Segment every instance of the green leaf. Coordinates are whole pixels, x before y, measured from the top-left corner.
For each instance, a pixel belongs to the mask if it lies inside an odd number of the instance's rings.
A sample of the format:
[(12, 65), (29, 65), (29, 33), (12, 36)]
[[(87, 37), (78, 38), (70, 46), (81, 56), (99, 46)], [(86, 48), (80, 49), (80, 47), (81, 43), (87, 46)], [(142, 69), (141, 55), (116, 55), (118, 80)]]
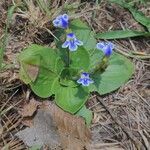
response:
[(28, 149), (31, 150), (40, 150), (42, 146), (40, 145), (35, 145), (30, 148)]
[(96, 65), (100, 63), (104, 55), (102, 51), (97, 49), (96, 48), (93, 52), (92, 54), (91, 52), (90, 59), (90, 67), (88, 68), (92, 69), (95, 68)]
[[(93, 52), (96, 47), (96, 39), (94, 37), (94, 32), (87, 26), (88, 25), (84, 23), (80, 20), (78, 19), (71, 21), (70, 27), (73, 33), (75, 33), (76, 37), (83, 42), (83, 46), (79, 46), (77, 51), (73, 52), (70, 52), (71, 60), (71, 67), (77, 69), (84, 70), (84, 71), (88, 70), (89, 62), (89, 54), (93, 53)], [(56, 32), (57, 38), (58, 36), (60, 40), (59, 41), (55, 40), (57, 47), (59, 47), (59, 51), (58, 51), (60, 54), (62, 59), (64, 60), (65, 64), (67, 64), (67, 60), (66, 55), (67, 57), (67, 53), (66, 49), (62, 49), (61, 46), (63, 42), (61, 41), (65, 41), (66, 37), (63, 35), (65, 34), (63, 30), (61, 30)]]
[(131, 37), (146, 36), (144, 37), (150, 36), (150, 33), (149, 32), (145, 32), (130, 30), (118, 30), (114, 31), (110, 31), (102, 33), (95, 34), (97, 35), (94, 37), (101, 39), (116, 39), (127, 38)]
[(79, 47), (77, 51), (73, 52), (70, 52), (71, 63), (70, 66), (71, 67), (75, 69), (77, 69), (87, 71), (89, 68), (90, 60), (88, 52), (86, 51), (84, 47)]
[(146, 27), (147, 27), (147, 28), (150, 33), (150, 18), (147, 17), (141, 12), (132, 7), (128, 8), (129, 10), (132, 14), (135, 20), (137, 21)]
[(53, 71), (54, 72), (58, 72), (59, 74), (60, 70), (56, 70), (58, 69), (58, 60), (59, 62), (59, 66), (63, 66), (63, 64), (64, 63), (60, 62), (60, 59), (55, 49), (52, 49), (48, 47), (44, 47), (39, 45), (33, 44), (30, 46), (22, 52), (19, 56), (19, 60), (22, 65), (22, 63), (26, 64), (35, 65), (46, 68), (49, 70)]
[(20, 69), (19, 74), (21, 81), (22, 79), (24, 83), (27, 84), (28, 84), (32, 82), (32, 79), (30, 77), (27, 72), (29, 71), (27, 71), (28, 67), (26, 64), (23, 63), (20, 65)]
[(92, 116), (92, 111), (86, 108), (85, 104), (76, 114), (78, 116), (80, 116), (84, 118), (86, 122), (87, 125), (90, 126), (92, 120), (93, 114)]
[[(73, 51), (69, 51), (70, 61), (70, 67), (81, 71), (82, 70), (87, 71), (89, 69), (90, 59), (88, 51), (82, 46), (79, 46), (77, 50), (72, 52)], [(68, 63), (67, 58), (68, 53), (67, 55), (67, 53), (68, 49), (61, 48), (60, 45), (62, 44), (60, 41), (56, 43), (59, 48), (58, 52), (62, 59), (65, 63), (66, 64)]]
[(51, 90), (51, 87), (54, 81), (58, 76), (60, 74), (64, 67), (64, 65), (60, 58), (55, 50), (50, 48), (37, 45), (31, 45), (31, 46), (24, 50), (19, 56), (20, 67), (20, 71), (19, 73), (20, 77), (26, 84), (30, 84), (31, 88), (32, 89), (34, 93), (43, 98), (45, 98), (50, 96), (53, 94)]
[(76, 87), (79, 85), (77, 83), (72, 80), (72, 79), (78, 75), (78, 70), (70, 68), (66, 68), (64, 69), (63, 69), (60, 75), (60, 79), (59, 80), (60, 84), (64, 86)]
[(52, 95), (53, 94), (55, 93), (52, 93), (52, 85), (55, 79), (56, 77), (57, 79), (57, 75), (51, 71), (47, 69), (43, 68), (40, 68), (40, 71), (38, 76), (35, 82), (31, 82), (30, 84), (31, 88), (35, 94), (43, 98), (46, 98)]
[(96, 39), (94, 37), (94, 32), (92, 31), (91, 30), (87, 25), (88, 24), (83, 23), (81, 20), (77, 19), (75, 20), (73, 20), (70, 25), (70, 27), (73, 32), (77, 37), (78, 39), (82, 41), (84, 45), (83, 45), (85, 49), (89, 51), (93, 50), (96, 46)]
[(69, 86), (62, 86), (57, 79), (56, 81), (55, 79), (55, 83), (53, 84), (53, 88), (52, 88), (55, 93), (55, 100), (56, 104), (64, 110), (73, 114), (75, 113), (83, 106), (87, 99), (89, 95), (88, 90), (87, 88), (83, 88), (82, 86), (75, 87)]
[(139, 11), (136, 9), (131, 5), (127, 3), (123, 0), (108, 0), (111, 2), (118, 4), (123, 7), (129, 10), (132, 14), (135, 20), (137, 21), (146, 27), (147, 27), (147, 28), (150, 33), (150, 18), (146, 17), (141, 11)]
[(115, 90), (124, 84), (130, 78), (133, 73), (134, 69), (133, 64), (125, 57), (119, 54), (115, 53), (113, 53), (113, 54), (110, 58), (108, 67), (106, 69), (103, 73), (98, 73), (94, 75), (93, 75), (92, 79), (94, 80), (94, 84), (91, 84), (89, 87), (90, 90), (93, 91), (97, 91), (102, 95), (108, 93), (109, 93)]

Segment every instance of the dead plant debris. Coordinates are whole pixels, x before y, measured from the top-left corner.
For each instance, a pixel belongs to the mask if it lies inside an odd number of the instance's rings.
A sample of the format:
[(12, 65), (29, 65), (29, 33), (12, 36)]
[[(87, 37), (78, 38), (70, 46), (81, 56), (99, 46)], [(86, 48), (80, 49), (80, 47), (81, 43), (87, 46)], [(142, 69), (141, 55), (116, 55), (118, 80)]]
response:
[[(17, 136), (22, 140), (23, 140), (26, 145), (30, 147), (36, 145), (45, 145), (49, 146), (50, 150), (60, 146), (60, 142), (63, 149), (67, 150), (81, 150), (85, 148), (88, 150), (90, 149), (90, 132), (85, 123), (84, 119), (76, 116), (72, 116), (71, 114), (65, 112), (58, 107), (53, 103), (48, 101), (46, 101), (39, 103), (39, 102), (32, 99), (29, 103), (29, 104), (25, 105), (21, 114), (24, 117), (32, 116), (36, 109), (38, 113), (30, 120), (33, 120), (33, 125), (28, 128), (25, 129), (16, 133)], [(37, 110), (37, 106), (39, 106), (39, 109)]]
[[(49, 122), (52, 120), (42, 116), (51, 115), (55, 122), (54, 126), (61, 124), (63, 128), (57, 128), (61, 141), (66, 149), (69, 148), (69, 150), (73, 149), (76, 144), (80, 147), (84, 147), (89, 140), (89, 132), (85, 127), (82, 118), (76, 118), (75, 120), (70, 115), (63, 112), (51, 103), (44, 102), (43, 105), (39, 105), (33, 99), (28, 103), (26, 99), (28, 91), (28, 87), (24, 86), (18, 79), (18, 63), (15, 61), (19, 52), (24, 48), (31, 43), (35, 43), (45, 45), (50, 45), (53, 40), (53, 36), (47, 31), (51, 31), (50, 19), (44, 16), (43, 12), (36, 6), (32, 6), (34, 2), (26, 12), (21, 12), (19, 8), (15, 13), (13, 17), (12, 23), (9, 29), (9, 35), (7, 49), (4, 60), (6, 64), (15, 64), (15, 68), (11, 69), (7, 69), (0, 73), (0, 149), (3, 150), (7, 149), (14, 150), (24, 150), (28, 148), (24, 141), (18, 139), (15, 135), (21, 131), (28, 129), (35, 129), (43, 132), (47, 131), (40, 130), (41, 126), (35, 126), (34, 122), (43, 123), (43, 119)], [(92, 138), (91, 150), (135, 150), (139, 148), (142, 150), (149, 150), (150, 144), (150, 74), (150, 63), (148, 58), (143, 60), (133, 57), (132, 60), (135, 65), (135, 73), (131, 80), (125, 85), (115, 92), (108, 95), (102, 96), (100, 102), (97, 97), (92, 95), (87, 105), (94, 113), (93, 122), (91, 126)], [(95, 6), (94, 1), (82, 1), (82, 5), (78, 5), (78, 10), (76, 11), (77, 15), (72, 17), (82, 17), (96, 33), (111, 30), (127, 28), (130, 29), (136, 29), (143, 31), (143, 27), (134, 20), (128, 11), (116, 5), (107, 3), (107, 1), (102, 0), (99, 6)], [(150, 40), (147, 38), (133, 38), (129, 39), (126, 39), (114, 41), (118, 48), (123, 54), (127, 54), (130, 52), (150, 54)], [(15, 2), (20, 2), (20, 0), (15, 1), (13, 0), (0, 0), (0, 40), (4, 35), (4, 31), (6, 24), (6, 20), (8, 8)], [(61, 0), (57, 0), (52, 3), (51, 7), (53, 11), (57, 8), (58, 12), (53, 14), (54, 17), (64, 9), (61, 6), (67, 1)], [(138, 5), (138, 8), (148, 16), (149, 16), (149, 7)], [(36, 9), (35, 16), (31, 15), (31, 11), (34, 7)], [(31, 93), (28, 97), (35, 99), (38, 98)], [(33, 120), (38, 116), (42, 117), (41, 119)], [(69, 138), (75, 131), (75, 137)], [(59, 141), (56, 145), (60, 148), (60, 144)], [(71, 0), (67, 3), (72, 3), (75, 1)], [(67, 147), (70, 142), (74, 144)], [(67, 125), (72, 123), (72, 128)], [(39, 15), (38, 22), (35, 21)], [(36, 110), (40, 107), (40, 112)], [(22, 109), (22, 113), (17, 113)], [(48, 130), (50, 128), (46, 125), (45, 125)], [(35, 73), (39, 73), (37, 69)], [(79, 120), (77, 123), (76, 119)]]

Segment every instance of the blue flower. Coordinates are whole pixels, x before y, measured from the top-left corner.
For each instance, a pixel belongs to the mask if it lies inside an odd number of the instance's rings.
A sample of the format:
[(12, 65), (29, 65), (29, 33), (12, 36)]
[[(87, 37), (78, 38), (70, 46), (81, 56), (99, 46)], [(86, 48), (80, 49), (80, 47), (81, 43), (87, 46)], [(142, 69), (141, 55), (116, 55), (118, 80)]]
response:
[(91, 78), (90, 80), (89, 73), (84, 72), (84, 73), (81, 74), (81, 78), (77, 80), (77, 83), (82, 84), (84, 86), (90, 86), (88, 85), (94, 82)]
[(58, 18), (57, 16), (55, 20), (53, 20), (53, 24), (56, 28), (57, 27), (65, 29), (68, 28), (68, 22), (69, 18), (67, 14), (62, 14), (64, 15), (59, 15)]
[(76, 51), (78, 47), (79, 44), (79, 46), (83, 45), (83, 42), (77, 39), (74, 33), (71, 33), (67, 34), (67, 37), (65, 42), (63, 43), (62, 48), (66, 48), (69, 47), (69, 50), (72, 51)]
[(97, 42), (96, 48), (100, 50), (102, 50), (106, 57), (107, 55), (109, 57), (112, 53), (114, 48), (114, 44), (110, 42), (99, 42), (98, 44)]

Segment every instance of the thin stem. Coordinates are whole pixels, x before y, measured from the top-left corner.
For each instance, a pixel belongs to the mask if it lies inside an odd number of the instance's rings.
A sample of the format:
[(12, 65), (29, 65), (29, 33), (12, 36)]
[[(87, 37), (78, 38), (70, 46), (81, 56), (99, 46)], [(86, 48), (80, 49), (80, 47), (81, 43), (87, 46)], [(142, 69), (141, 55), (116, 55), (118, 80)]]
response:
[(70, 52), (68, 48), (67, 50), (67, 65), (68, 69), (70, 65)]
[[(109, 58), (110, 57), (104, 56), (103, 57), (100, 63), (99, 63), (94, 67), (96, 68), (91, 69), (89, 72), (89, 74), (94, 74), (98, 72), (99, 71), (100, 71), (104, 70), (107, 66)], [(71, 79), (76, 80), (80, 77), (81, 72), (78, 73), (80, 74), (78, 74)]]
[(91, 74), (93, 74), (97, 72), (105, 69), (107, 65), (108, 61), (109, 58), (105, 56), (104, 56), (101, 61), (101, 62), (97, 64), (95, 68), (90, 71)]
[[(70, 65), (70, 52), (68, 48), (67, 50), (67, 65), (68, 69)], [(72, 32), (73, 31), (69, 28), (68, 27), (65, 31), (67, 35), (68, 34)]]

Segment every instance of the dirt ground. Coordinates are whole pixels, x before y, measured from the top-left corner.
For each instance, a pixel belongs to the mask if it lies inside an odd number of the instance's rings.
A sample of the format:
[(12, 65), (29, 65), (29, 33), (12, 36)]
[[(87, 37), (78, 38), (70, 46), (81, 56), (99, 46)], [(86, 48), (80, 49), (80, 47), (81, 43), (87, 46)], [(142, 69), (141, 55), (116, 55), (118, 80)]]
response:
[[(129, 57), (135, 65), (135, 73), (129, 81), (115, 92), (102, 96), (98, 100), (95, 94), (92, 94), (87, 104), (88, 108), (92, 110), (94, 115), (91, 126), (93, 150), (137, 150), (139, 144), (142, 150), (150, 150), (150, 59), (132, 58)], [(24, 85), (19, 79), (18, 74), (19, 66), (16, 58), (20, 51), (31, 43), (36, 43), (42, 45), (46, 45), (50, 46), (53, 45), (53, 37), (49, 30), (54, 30), (51, 26), (51, 21), (55, 15), (49, 21), (49, 18), (45, 17), (43, 13), (36, 8), (31, 8), (27, 11), (21, 11), (21, 9), (16, 9), (10, 25), (8, 29), (8, 42), (4, 57), (5, 64), (9, 64), (7, 69), (3, 70), (0, 74), (0, 149), (3, 150), (7, 149), (12, 150), (22, 150), (27, 149), (26, 145), (20, 140), (14, 136), (19, 131), (26, 127), (21, 123), (22, 117), (18, 112), (22, 107), (23, 104), (28, 102), (30, 98), (35, 96), (30, 90), (28, 86)], [(76, 15), (71, 18), (79, 17), (86, 21), (95, 33), (111, 30), (128, 28), (142, 31), (144, 30), (143, 26), (136, 22), (128, 11), (114, 4), (111, 4), (104, 0), (103, 0), (98, 7), (93, 1), (84, 1), (76, 11), (75, 9)], [(138, 37), (140, 38), (129, 38), (118, 40), (112, 40), (116, 45), (116, 51), (123, 54), (127, 54), (132, 51), (137, 52), (143, 52), (150, 55), (150, 38)], [(14, 2), (13, 0), (0, 0), (0, 41), (3, 37), (6, 24), (7, 13), (8, 9)], [(150, 5), (137, 4), (137, 8), (142, 11), (145, 15), (150, 17)], [(51, 7), (54, 8), (60, 8), (65, 1), (63, 0), (56, 0)], [(16, 4), (20, 2), (20, 0), (16, 0)], [(34, 10), (34, 14), (30, 13)], [(69, 3), (74, 2), (70, 0)]]

